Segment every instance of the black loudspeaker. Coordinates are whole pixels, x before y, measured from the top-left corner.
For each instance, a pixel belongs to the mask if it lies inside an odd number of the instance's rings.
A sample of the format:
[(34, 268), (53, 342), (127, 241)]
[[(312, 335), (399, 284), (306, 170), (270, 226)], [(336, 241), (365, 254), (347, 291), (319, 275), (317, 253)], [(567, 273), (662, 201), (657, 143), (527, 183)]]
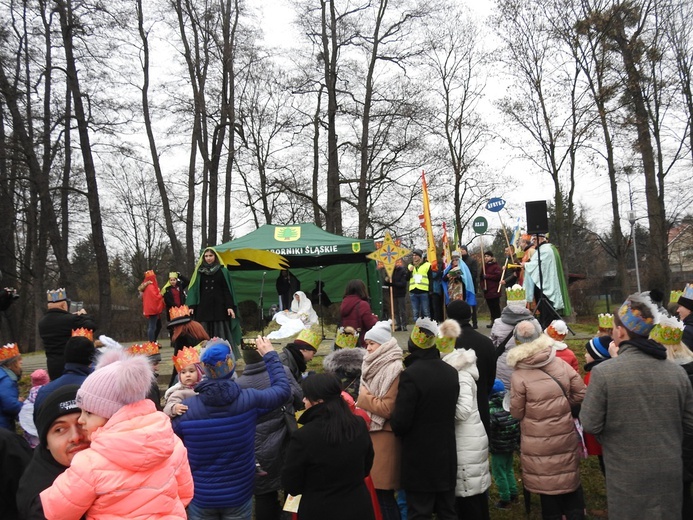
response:
[(545, 200), (539, 201), (529, 201), (525, 203), (526, 207), (527, 233), (531, 235), (541, 234), (545, 234), (549, 232), (548, 223), (548, 217), (547, 204)]

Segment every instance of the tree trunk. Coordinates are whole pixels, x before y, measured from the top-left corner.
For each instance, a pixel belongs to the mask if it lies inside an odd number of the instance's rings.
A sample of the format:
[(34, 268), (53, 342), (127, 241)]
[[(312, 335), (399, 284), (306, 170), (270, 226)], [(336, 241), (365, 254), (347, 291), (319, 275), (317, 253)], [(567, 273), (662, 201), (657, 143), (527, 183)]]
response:
[(138, 20), (138, 30), (142, 41), (143, 61), (142, 65), (143, 73), (142, 100), (144, 121), (157, 185), (161, 201), (166, 230), (168, 235), (174, 259), (179, 262), (183, 261), (183, 265), (177, 267), (182, 271), (186, 271), (185, 258), (181, 244), (177, 236), (172, 217), (169, 200), (163, 175), (151, 122), (148, 93), (149, 83), (149, 45), (148, 36), (144, 28), (143, 19), (142, 0), (137, 0), (136, 5)]
[(328, 16), (326, 6), (327, 0), (322, 0), (322, 35), (325, 83), (328, 97), (328, 157), (327, 180), (327, 200), (325, 216), (326, 231), (339, 235), (342, 235), (342, 222), (341, 199), (338, 147), (338, 139), (336, 126), (337, 102), (337, 41), (338, 37), (334, 2), (329, 1), (329, 35), (328, 31)]
[(109, 264), (107, 251), (103, 233), (102, 221), (95, 167), (92, 154), (87, 120), (83, 105), (73, 50), (72, 32), (73, 22), (70, 0), (57, 0), (56, 4), (60, 15), (61, 29), (65, 51), (68, 84), (72, 94), (87, 185), (87, 195), (91, 225), (93, 243), (96, 256), (96, 264), (98, 276), (99, 304), (99, 327), (103, 330), (110, 330), (112, 309)]

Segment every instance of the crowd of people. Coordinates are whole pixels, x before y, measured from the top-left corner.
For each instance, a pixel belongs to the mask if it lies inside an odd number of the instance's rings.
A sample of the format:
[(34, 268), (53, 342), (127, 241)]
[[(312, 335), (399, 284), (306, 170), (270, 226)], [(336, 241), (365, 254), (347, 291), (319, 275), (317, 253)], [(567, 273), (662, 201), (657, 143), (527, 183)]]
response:
[[(498, 271), (493, 255), (487, 255), (480, 275), (473, 276), (464, 254), (457, 254), (444, 274), (447, 319), (435, 321), (427, 316), (430, 267), (417, 249), (411, 266), (398, 265), (388, 283), (415, 296), (417, 316), (403, 346), (392, 333), (408, 329), (395, 305), (395, 320), (377, 321), (363, 280), (348, 282), (340, 310), (341, 334), (348, 336), (324, 360), (324, 374), (307, 371), (324, 337), (306, 325), (278, 354), (268, 337), (236, 341), (237, 315), (230, 277), (213, 249), (207, 249), (189, 283), (174, 271), (161, 291), (150, 271), (140, 287), (149, 341), (126, 348), (103, 335), (94, 343), (94, 322), (85, 312), (69, 313), (65, 290), (48, 291), (48, 323), (39, 328), (52, 348), (46, 350), (48, 370), (35, 370), (27, 399), (18, 395), (23, 361), (16, 343), (0, 347), (0, 459), (3, 477), (0, 513), (2, 519), (159, 518), (278, 520), (294, 513), (296, 519), (489, 520), (493, 509), (513, 509), (521, 496), (538, 495), (542, 518), (575, 520), (587, 517), (580, 471), (580, 459), (596, 455), (605, 478), (609, 519), (693, 519), (693, 339), (693, 284), (676, 296), (678, 320), (656, 304), (657, 294), (633, 294), (611, 315), (600, 316), (600, 333), (585, 344), (583, 379), (579, 359), (565, 341), (569, 328), (562, 319), (542, 323), (527, 306), (535, 296), (559, 299), (560, 287), (531, 285), (531, 295), (519, 284), (532, 270)], [(505, 288), (506, 306), (494, 314), (489, 337), (477, 330), (477, 315), (466, 294), (479, 277), (486, 297)], [(157, 379), (161, 353), (155, 340), (163, 306), (167, 306), (174, 372), (162, 399)], [(295, 290), (287, 312), (301, 309), (303, 292)], [(519, 456), (521, 486), (512, 462)], [(489, 500), (492, 483), (497, 487), (498, 500)], [(239, 359), (245, 361), (242, 375), (236, 373)], [(19, 415), (24, 436), (15, 434)], [(279, 277), (291, 287), (291, 273)]]

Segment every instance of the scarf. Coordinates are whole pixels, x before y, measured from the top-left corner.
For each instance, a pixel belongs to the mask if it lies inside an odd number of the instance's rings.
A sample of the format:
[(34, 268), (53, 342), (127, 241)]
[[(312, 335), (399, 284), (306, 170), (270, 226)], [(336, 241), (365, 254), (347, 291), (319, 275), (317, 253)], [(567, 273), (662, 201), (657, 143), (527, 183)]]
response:
[(289, 352), (297, 364), (298, 369), (302, 373), (306, 371), (307, 365), (304, 357), (299, 348), (293, 343), (288, 343), (284, 349)]
[(206, 275), (210, 275), (214, 274), (217, 270), (219, 270), (221, 266), (219, 262), (217, 261), (216, 261), (212, 264), (206, 264), (203, 260), (203, 264), (198, 268), (198, 272), (199, 272)]
[(667, 352), (665, 347), (653, 340), (645, 338), (637, 337), (633, 339), (629, 339), (624, 343), (635, 347), (646, 354), (657, 359), (663, 360), (667, 359)]
[[(373, 352), (366, 355), (363, 361), (361, 377), (361, 384), (377, 398), (382, 398), (389, 390), (393, 383), (399, 376), (403, 369), (402, 361), (403, 359), (403, 352), (397, 343), (396, 338), (391, 338)], [(372, 412), (366, 411), (371, 420), (370, 431), (381, 431), (386, 420), (385, 418)]]

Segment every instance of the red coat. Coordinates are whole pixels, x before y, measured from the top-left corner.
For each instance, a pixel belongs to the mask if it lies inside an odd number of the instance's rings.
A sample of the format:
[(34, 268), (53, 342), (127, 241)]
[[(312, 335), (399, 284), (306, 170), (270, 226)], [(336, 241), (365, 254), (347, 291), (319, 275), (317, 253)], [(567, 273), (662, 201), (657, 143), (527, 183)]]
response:
[[(588, 455), (602, 455), (602, 447), (594, 435), (586, 432), (584, 432), (584, 436), (585, 446), (587, 450)], [(587, 372), (585, 375), (584, 380), (585, 385), (588, 386), (591, 374), (591, 372)]]
[(556, 348), (556, 357), (560, 358), (571, 366), (575, 371), (579, 373), (579, 364), (576, 356), (566, 345), (563, 349)]
[(498, 263), (494, 260), (485, 264), (485, 276), (482, 272), (481, 283), (481, 287), (484, 288), (484, 297), (487, 299), (491, 299), (500, 298), (501, 294), (499, 290), (500, 282), (502, 273), (502, 269)]
[(363, 339), (364, 334), (374, 326), (378, 322), (378, 318), (374, 315), (368, 302), (353, 294), (345, 297), (341, 303), (340, 312), (340, 326), (345, 327), (350, 326), (359, 331), (359, 345), (363, 347), (365, 346)]
[(153, 316), (158, 315), (164, 310), (164, 300), (162, 295), (160, 292), (155, 276), (146, 276), (143, 284), (149, 281), (150, 283), (145, 286), (142, 292), (143, 314), (145, 316)]

